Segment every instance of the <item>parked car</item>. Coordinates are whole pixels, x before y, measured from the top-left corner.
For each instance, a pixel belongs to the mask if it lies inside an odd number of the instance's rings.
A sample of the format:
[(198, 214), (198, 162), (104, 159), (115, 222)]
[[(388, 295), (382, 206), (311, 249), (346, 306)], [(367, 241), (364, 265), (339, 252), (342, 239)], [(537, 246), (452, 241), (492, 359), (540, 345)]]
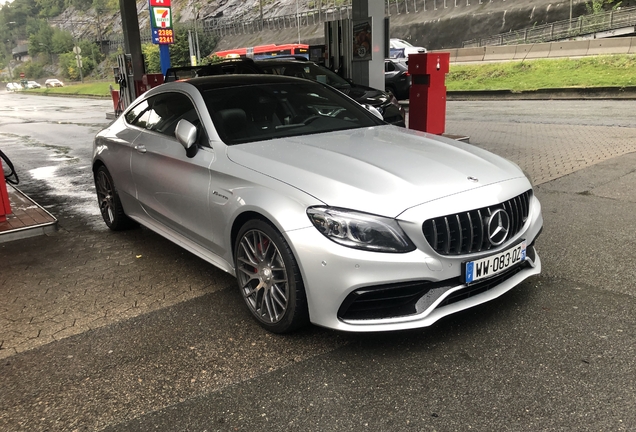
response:
[(408, 42), (404, 40), (395, 38), (391, 38), (389, 42), (390, 56), (392, 58), (400, 58), (398, 57), (407, 58), (411, 54), (421, 53), (425, 53), (427, 52), (426, 48), (414, 46)]
[(41, 85), (35, 81), (28, 81), (27, 84), (27, 88), (30, 89), (36, 89), (41, 88)]
[(411, 77), (408, 70), (407, 60), (403, 59), (389, 59), (385, 59), (385, 90), (392, 93), (399, 100), (408, 99), (411, 85)]
[(54, 87), (62, 87), (65, 85), (60, 80), (56, 79), (47, 79), (45, 82), (45, 87), (49, 88)]
[(396, 98), (384, 91), (353, 83), (341, 77), (333, 71), (300, 57), (284, 57), (278, 58), (258, 60), (246, 59), (229, 59), (204, 67), (193, 67), (177, 68), (167, 71), (165, 81), (174, 81), (179, 76), (204, 76), (228, 74), (252, 74), (259, 73), (300, 77), (328, 84), (360, 103), (373, 106), (380, 111), (385, 121), (400, 126), (405, 126), (405, 111)]
[(463, 142), (388, 125), (371, 106), (364, 107), (327, 84), (293, 77), (260, 74), (213, 76), (166, 83), (144, 93), (93, 141), (93, 169), (99, 207), (106, 225), (115, 231), (142, 224), (237, 278), (238, 293), (257, 322), (271, 332), (288, 332), (310, 322), (333, 329), (364, 332), (427, 327), (444, 316), (495, 299), (542, 269), (534, 244), (542, 228), (541, 206), (530, 182), (516, 164)]
[(15, 82), (10, 82), (6, 84), (6, 91), (17, 91), (22, 89), (22, 88), (20, 84)]

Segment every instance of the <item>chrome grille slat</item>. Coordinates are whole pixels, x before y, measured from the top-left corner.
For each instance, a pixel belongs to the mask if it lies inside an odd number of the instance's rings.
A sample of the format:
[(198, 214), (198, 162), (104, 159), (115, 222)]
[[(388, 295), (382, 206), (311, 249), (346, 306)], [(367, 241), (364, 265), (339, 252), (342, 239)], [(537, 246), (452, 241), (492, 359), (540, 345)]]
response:
[(456, 219), (458, 226), (458, 234), (457, 236), (458, 240), (456, 249), (460, 254), (462, 250), (462, 241), (463, 235), (462, 230), (462, 226), (459, 213), (456, 215)]
[(425, 238), (434, 250), (441, 255), (456, 255), (469, 254), (491, 249), (493, 247), (488, 238), (486, 227), (489, 218), (496, 209), (504, 209), (510, 218), (510, 230), (506, 242), (517, 234), (523, 227), (529, 215), (530, 200), (533, 192), (529, 190), (522, 194), (509, 200), (499, 204), (455, 214), (447, 215), (427, 220), (423, 223), (422, 228)]
[(480, 235), (477, 252), (478, 251), (479, 252), (483, 249), (484, 235), (484, 231), (483, 218), (481, 212), (481, 210), (477, 210), (478, 216), (478, 222), (477, 222), (480, 229)]
[(448, 221), (448, 217), (444, 217), (445, 226), (446, 230), (446, 242), (444, 250), (446, 255), (450, 254), (451, 237), (451, 233), (450, 226)]
[(520, 226), (521, 215), (519, 211), (518, 197), (510, 201), (512, 202), (511, 203), (512, 213), (514, 215), (513, 219), (513, 223), (512, 226), (514, 227), (514, 231), (517, 232)]
[(436, 247), (438, 242), (438, 234), (437, 227), (435, 222), (434, 221), (432, 225), (433, 229), (433, 239), (432, 244), (436, 246), (433, 247)]
[(468, 248), (467, 253), (471, 253), (473, 249), (474, 239), (474, 229), (472, 219), (470, 213), (471, 212), (467, 212), (468, 223), (470, 235), (470, 240), (468, 243)]

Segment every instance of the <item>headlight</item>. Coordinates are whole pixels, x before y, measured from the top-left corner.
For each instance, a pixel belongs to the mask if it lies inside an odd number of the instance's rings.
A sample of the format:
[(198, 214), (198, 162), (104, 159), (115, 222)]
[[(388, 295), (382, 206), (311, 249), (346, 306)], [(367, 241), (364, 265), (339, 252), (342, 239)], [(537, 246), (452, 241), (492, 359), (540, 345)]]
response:
[(307, 214), (314, 225), (321, 233), (331, 240), (341, 245), (353, 248), (379, 252), (400, 253), (409, 252), (416, 249), (414, 245), (399, 226), (395, 219), (357, 212), (349, 210), (323, 207), (312, 207), (307, 210)]

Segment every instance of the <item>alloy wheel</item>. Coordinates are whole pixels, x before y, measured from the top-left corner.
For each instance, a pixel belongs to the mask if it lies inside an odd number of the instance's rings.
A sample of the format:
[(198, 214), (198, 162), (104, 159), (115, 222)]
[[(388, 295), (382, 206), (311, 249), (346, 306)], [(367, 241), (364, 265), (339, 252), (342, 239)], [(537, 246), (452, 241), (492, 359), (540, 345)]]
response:
[(237, 255), (237, 277), (241, 291), (248, 306), (253, 314), (263, 323), (272, 324), (279, 322), (287, 312), (289, 297), (289, 284), (287, 272), (282, 255), (273, 240), (262, 231), (254, 229), (246, 232), (240, 240)]

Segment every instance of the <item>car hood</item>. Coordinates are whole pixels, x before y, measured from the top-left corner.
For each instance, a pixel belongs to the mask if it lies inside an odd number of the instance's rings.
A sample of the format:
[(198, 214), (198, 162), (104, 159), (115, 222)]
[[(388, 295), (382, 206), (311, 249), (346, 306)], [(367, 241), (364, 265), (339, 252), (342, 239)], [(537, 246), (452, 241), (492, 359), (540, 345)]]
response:
[[(370, 213), (394, 217), (411, 207), (444, 197), (491, 184), (523, 176), (521, 170), (514, 164), (500, 157), (465, 143), (392, 126), (379, 126), (368, 128), (263, 141), (232, 146), (227, 149), (228, 158), (238, 164), (293, 186), (303, 191), (330, 206), (353, 209)], [(469, 181), (468, 176), (477, 178), (478, 182)]]
[(338, 87), (337, 89), (361, 104), (368, 104), (376, 107), (385, 105), (386, 103), (390, 101), (390, 96), (386, 92), (366, 86), (354, 84), (351, 84), (351, 88), (342, 88)]

